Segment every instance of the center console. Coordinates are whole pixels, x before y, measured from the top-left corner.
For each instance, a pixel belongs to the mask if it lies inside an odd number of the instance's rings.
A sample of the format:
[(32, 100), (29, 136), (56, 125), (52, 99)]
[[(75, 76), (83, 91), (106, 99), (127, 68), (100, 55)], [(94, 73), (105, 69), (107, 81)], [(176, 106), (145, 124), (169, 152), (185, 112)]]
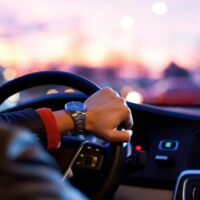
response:
[(174, 194), (173, 200), (199, 200), (200, 198), (200, 170), (184, 170), (180, 175), (177, 182)]

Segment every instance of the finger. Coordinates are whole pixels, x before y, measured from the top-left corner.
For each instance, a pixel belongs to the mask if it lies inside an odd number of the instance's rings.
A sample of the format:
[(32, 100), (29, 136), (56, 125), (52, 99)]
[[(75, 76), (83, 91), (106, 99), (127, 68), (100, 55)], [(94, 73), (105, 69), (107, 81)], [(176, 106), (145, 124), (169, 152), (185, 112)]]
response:
[(124, 112), (124, 119), (122, 123), (123, 124), (125, 129), (131, 129), (133, 125), (133, 119), (131, 111), (128, 107), (127, 105), (126, 108)]
[(110, 132), (109, 132), (106, 137), (105, 139), (111, 142), (128, 142), (131, 138), (132, 134), (132, 130), (124, 130), (120, 131), (118, 130), (114, 130)]
[(133, 123), (133, 118), (131, 114), (130, 114), (127, 119), (123, 121), (123, 124), (125, 129), (131, 129), (133, 125), (134, 121)]

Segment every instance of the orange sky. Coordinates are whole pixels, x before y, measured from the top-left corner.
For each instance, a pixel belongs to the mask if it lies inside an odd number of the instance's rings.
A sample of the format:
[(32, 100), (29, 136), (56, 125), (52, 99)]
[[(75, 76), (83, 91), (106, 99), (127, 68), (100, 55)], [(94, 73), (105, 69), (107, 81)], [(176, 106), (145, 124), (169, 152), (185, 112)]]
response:
[(198, 24), (192, 22), (200, 20), (200, 2), (196, 1), (179, 0), (175, 1), (171, 0), (161, 2), (141, 0), (140, 1), (132, 0), (112, 0), (108, 1), (104, 0), (100, 1), (96, 0), (61, 0), (57, 1), (47, 0), (0, 0), (0, 63), (5, 66), (16, 66), (20, 68), (27, 68), (33, 65), (33, 63), (39, 63), (44, 65), (50, 62), (63, 62), (69, 65), (78, 64), (84, 64), (98, 67), (103, 65), (118, 64), (122, 65), (126, 69), (133, 69), (135, 63), (139, 63), (147, 68), (152, 75), (159, 74), (172, 60), (187, 68), (193, 68), (199, 66), (200, 61), (198, 53), (200, 44), (200, 28)]

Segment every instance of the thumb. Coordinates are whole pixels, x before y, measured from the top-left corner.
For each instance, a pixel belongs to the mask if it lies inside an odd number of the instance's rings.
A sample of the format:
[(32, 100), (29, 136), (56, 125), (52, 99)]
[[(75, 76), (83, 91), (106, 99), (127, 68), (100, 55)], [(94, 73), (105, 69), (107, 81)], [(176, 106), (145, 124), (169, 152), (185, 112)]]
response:
[(108, 133), (106, 138), (104, 138), (110, 142), (128, 142), (130, 139), (132, 135), (132, 130), (120, 130), (122, 131), (117, 130), (113, 130)]

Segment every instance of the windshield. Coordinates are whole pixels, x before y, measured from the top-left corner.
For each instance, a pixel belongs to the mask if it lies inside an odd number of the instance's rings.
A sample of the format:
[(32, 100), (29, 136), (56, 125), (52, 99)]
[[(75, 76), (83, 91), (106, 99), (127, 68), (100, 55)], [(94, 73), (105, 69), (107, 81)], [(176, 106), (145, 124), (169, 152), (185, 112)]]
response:
[(35, 71), (46, 70), (59, 70), (70, 71), (87, 77), (102, 86), (110, 86), (115, 89), (129, 101), (140, 103), (180, 105), (200, 104), (200, 58), (199, 54), (200, 50), (200, 1), (196, 0), (171, 0), (165, 1), (147, 0), (111, 0), (107, 1), (103, 0), (56, 0), (0, 0), (0, 82), (2, 83), (21, 75)]

